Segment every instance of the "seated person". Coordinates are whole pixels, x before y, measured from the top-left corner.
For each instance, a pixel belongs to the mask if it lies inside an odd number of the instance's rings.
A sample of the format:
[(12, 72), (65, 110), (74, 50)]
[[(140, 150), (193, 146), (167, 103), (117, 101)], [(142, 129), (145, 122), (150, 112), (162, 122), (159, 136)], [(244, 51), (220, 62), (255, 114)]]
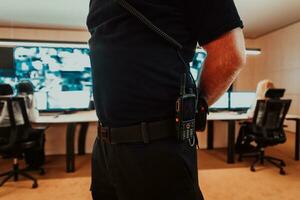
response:
[(256, 94), (256, 98), (255, 100), (249, 109), (248, 108), (247, 114), (249, 118), (250, 119), (244, 122), (243, 122), (240, 128), (239, 133), (236, 144), (235, 148), (237, 153), (243, 152), (247, 152), (252, 150), (256, 147), (253, 147), (251, 144), (252, 141), (247, 141), (243, 140), (244, 136), (251, 131), (252, 125), (251, 126), (252, 121), (251, 120), (253, 117), (256, 105), (257, 100), (261, 100), (266, 99), (265, 95), (269, 88), (275, 88), (274, 84), (272, 81), (268, 80), (261, 80), (257, 85)]
[(256, 105), (257, 100), (262, 100), (266, 98), (265, 95), (268, 90), (268, 89), (275, 88), (274, 83), (271, 81), (266, 79), (261, 81), (257, 84), (256, 93), (256, 98), (249, 109), (247, 111), (247, 115), (251, 118), (253, 117)]
[(30, 122), (34, 122), (39, 116), (39, 112), (37, 108), (37, 104), (36, 99), (34, 95), (34, 88), (33, 84), (29, 81), (23, 81), (16, 85), (18, 96), (24, 97), (25, 99), (26, 108), (29, 119)]
[[(10, 121), (7, 107), (6, 102), (2, 102), (3, 106), (2, 107), (2, 111), (0, 117), (0, 127), (2, 128), (9, 127), (10, 125)], [(11, 85), (2, 83), (1, 85), (0, 83), (0, 96), (3, 97), (12, 97), (14, 93), (13, 89)], [(15, 115), (16, 124), (19, 125), (25, 124), (24, 123), (23, 118), (21, 114), (21, 110), (19, 104), (15, 102), (13, 104), (13, 108)]]
[[(28, 165), (29, 165), (28, 168), (33, 169), (38, 169), (43, 163), (44, 165), (45, 157), (44, 147), (45, 143), (45, 137), (42, 130), (36, 129), (32, 129), (32, 132), (29, 137), (30, 139), (39, 140), (40, 144), (34, 149), (28, 150), (25, 154), (25, 160)], [(34, 88), (33, 84), (29, 81), (23, 81), (16, 85), (16, 87), (18, 96), (23, 97), (25, 98), (26, 112), (27, 110), (28, 117), (30, 122), (34, 122), (39, 116), (39, 112), (37, 108), (37, 105), (36, 100), (34, 94)]]

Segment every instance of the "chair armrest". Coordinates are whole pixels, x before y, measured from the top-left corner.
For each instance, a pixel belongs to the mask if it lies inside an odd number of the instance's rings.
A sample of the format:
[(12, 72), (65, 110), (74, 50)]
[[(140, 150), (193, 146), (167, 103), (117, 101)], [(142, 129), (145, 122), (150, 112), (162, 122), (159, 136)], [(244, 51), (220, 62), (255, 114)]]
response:
[(46, 129), (43, 127), (37, 127), (39, 128), (33, 127), (35, 128), (29, 128), (25, 130), (24, 131), (24, 135), (23, 140), (26, 141), (31, 140), (33, 135), (34, 138), (34, 135), (44, 134), (44, 133)]
[(250, 120), (245, 120), (247, 121), (243, 121), (239, 122), (239, 125), (251, 125), (252, 123), (252, 121)]
[(7, 139), (3, 138), (0, 138), (0, 145), (3, 144), (7, 144), (8, 143)]
[(42, 131), (43, 130), (44, 131), (48, 129), (50, 127), (48, 126), (35, 126), (31, 128), (34, 129)]
[(48, 126), (36, 126), (32, 128), (40, 131), (44, 131), (48, 129), (50, 127)]
[(20, 143), (22, 149), (29, 149), (33, 148), (36, 144), (36, 141), (32, 141), (34, 140), (30, 141), (25, 141)]

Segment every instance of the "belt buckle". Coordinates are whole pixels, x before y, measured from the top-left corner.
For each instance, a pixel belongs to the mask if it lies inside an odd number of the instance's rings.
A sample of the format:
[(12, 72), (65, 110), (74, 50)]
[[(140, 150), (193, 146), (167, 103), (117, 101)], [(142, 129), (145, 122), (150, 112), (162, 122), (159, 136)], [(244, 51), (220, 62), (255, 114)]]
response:
[(148, 144), (150, 140), (149, 135), (148, 128), (147, 124), (148, 125), (146, 122), (142, 122), (141, 125), (141, 130), (143, 142), (146, 144)]
[(110, 132), (110, 128), (109, 127), (105, 127), (99, 126), (99, 135), (100, 139), (108, 143), (111, 143), (111, 139), (110, 135), (111, 136)]

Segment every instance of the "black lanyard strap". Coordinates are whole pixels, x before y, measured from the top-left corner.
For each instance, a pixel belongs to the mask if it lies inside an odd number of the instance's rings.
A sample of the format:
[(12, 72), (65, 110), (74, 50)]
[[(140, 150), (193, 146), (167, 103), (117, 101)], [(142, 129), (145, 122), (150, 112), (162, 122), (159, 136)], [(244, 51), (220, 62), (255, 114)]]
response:
[(167, 41), (173, 46), (177, 49), (181, 49), (184, 47), (180, 43), (166, 33), (156, 26), (146, 17), (140, 12), (127, 2), (124, 0), (113, 0), (115, 1), (121, 6), (134, 16), (144, 24), (151, 30), (155, 32), (165, 40)]
[(194, 89), (197, 96), (196, 84), (190, 72), (190, 68), (189, 64), (185, 61), (181, 53), (182, 48), (183, 50), (183, 45), (177, 41), (169, 35), (156, 26), (146, 17), (134, 7), (124, 0), (113, 0), (116, 2), (122, 7), (135, 17), (145, 25), (152, 31), (159, 35), (162, 38), (174, 47), (177, 51), (178, 56), (181, 62), (184, 64), (185, 72), (183, 75), (181, 83), (181, 92), (185, 93), (185, 86), (187, 75), (189, 75), (193, 81)]

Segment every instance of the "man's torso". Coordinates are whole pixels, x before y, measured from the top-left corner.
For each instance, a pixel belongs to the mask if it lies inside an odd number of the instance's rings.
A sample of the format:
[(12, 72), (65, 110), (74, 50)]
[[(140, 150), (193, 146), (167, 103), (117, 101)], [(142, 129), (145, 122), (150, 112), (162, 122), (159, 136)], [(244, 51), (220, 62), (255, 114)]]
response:
[[(179, 94), (180, 82), (180, 77), (183, 72), (184, 67), (177, 56), (176, 49), (147, 27), (112, 0), (91, 0), (90, 12), (87, 23), (92, 36), (89, 42), (91, 51), (91, 58), (93, 69), (94, 93), (95, 104), (97, 109), (98, 115), (104, 125), (113, 126), (124, 126), (137, 123), (144, 121), (154, 121), (174, 117), (175, 111), (175, 102)], [(196, 44), (196, 40), (186, 26), (182, 1), (178, 0), (177, 1), (171, 0), (166, 1), (150, 0), (144, 1), (132, 0), (127, 2), (129, 2), (149, 19), (158, 27), (174, 38), (184, 46), (184, 55), (187, 62), (190, 62), (194, 54)]]

